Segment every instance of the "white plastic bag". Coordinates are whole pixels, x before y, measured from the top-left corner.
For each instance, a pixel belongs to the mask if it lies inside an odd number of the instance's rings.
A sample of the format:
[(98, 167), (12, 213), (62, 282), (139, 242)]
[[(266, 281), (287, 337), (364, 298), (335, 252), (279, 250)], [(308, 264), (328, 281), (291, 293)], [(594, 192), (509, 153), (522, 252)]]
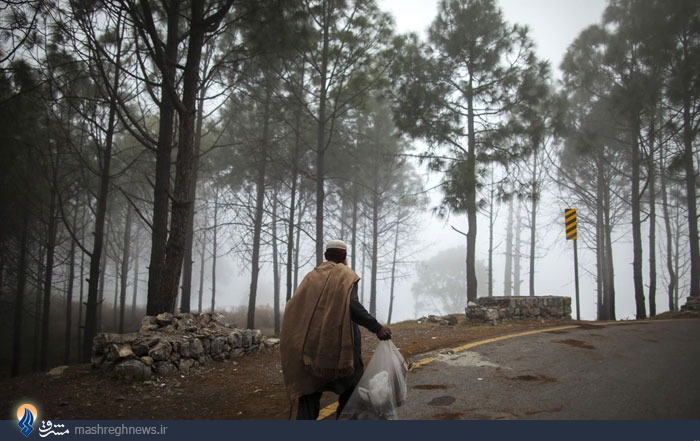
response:
[(380, 341), (364, 373), (341, 414), (339, 419), (382, 419), (389, 420), (397, 418), (397, 409), (405, 402), (407, 391), (406, 378), (408, 370), (408, 366), (404, 358), (391, 340)]

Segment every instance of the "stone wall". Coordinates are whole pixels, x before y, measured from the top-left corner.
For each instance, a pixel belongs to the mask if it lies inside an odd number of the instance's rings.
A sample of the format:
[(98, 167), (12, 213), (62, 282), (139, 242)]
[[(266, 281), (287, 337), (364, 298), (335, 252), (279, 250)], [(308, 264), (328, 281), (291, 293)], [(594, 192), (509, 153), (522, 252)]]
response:
[(546, 318), (571, 319), (571, 297), (547, 296), (519, 296), (517, 297), (485, 297), (479, 298), (474, 302), (469, 302), (465, 311), (467, 320), (470, 321), (498, 323), (509, 320)]
[(221, 315), (205, 313), (199, 315), (191, 314), (182, 314), (174, 315), (166, 313), (156, 316), (147, 316), (142, 320), (139, 332), (125, 334), (103, 333), (97, 335), (93, 341), (92, 365), (96, 368), (107, 370), (122, 378), (138, 380), (145, 380), (154, 375), (164, 375), (176, 373), (186, 373), (193, 369), (214, 362), (237, 357), (264, 348), (271, 348), (280, 344), (278, 339), (265, 338), (260, 330), (240, 329), (223, 322)]
[(694, 296), (689, 296), (686, 300), (686, 304), (679, 309), (683, 312), (687, 312), (700, 313), (700, 297)]

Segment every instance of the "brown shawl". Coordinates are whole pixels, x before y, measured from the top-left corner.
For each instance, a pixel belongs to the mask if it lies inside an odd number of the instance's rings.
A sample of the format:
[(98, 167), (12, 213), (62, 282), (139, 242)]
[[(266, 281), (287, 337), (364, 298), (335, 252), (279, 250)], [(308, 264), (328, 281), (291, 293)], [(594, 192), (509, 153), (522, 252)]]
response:
[(284, 380), (290, 400), (297, 400), (300, 396), (315, 393), (330, 381), (351, 375), (354, 369), (353, 350), (353, 337), (350, 313), (350, 300), (353, 284), (360, 279), (347, 265), (326, 261), (307, 274), (287, 304), (285, 309), (280, 337), (280, 351)]

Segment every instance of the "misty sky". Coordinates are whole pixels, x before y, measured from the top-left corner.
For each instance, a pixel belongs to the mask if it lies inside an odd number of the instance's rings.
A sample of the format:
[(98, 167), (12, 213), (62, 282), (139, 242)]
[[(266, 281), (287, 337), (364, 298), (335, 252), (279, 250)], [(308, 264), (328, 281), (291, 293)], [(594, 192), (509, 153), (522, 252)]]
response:
[[(518, 23), (529, 27), (541, 58), (550, 60), (554, 73), (558, 76), (558, 66), (567, 48), (583, 28), (598, 22), (607, 3), (607, 0), (499, 0), (504, 17), (509, 23)], [(438, 0), (378, 0), (379, 7), (394, 16), (398, 32), (413, 32), (424, 33), (437, 13)]]

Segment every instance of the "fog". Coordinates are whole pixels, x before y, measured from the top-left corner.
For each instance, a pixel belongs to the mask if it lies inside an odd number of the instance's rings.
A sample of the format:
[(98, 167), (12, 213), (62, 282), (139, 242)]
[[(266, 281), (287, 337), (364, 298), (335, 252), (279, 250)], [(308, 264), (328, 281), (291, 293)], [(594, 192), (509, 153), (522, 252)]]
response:
[[(603, 0), (581, 2), (572, 0), (501, 0), (500, 4), (506, 21), (529, 25), (540, 58), (549, 59), (555, 79), (560, 77), (559, 64), (567, 48), (583, 28), (599, 21), (607, 2)], [(559, 295), (572, 297), (572, 317), (576, 318), (574, 272), (573, 243), (564, 239), (564, 209), (569, 207), (556, 192), (544, 196), (538, 212), (539, 220), (535, 281), (536, 295)], [(463, 237), (453, 227), (465, 232), (468, 228), (466, 216), (452, 213), (446, 218), (439, 218), (428, 210), (421, 219), (420, 237), (416, 238), (414, 246), (419, 251), (412, 259), (418, 261), (427, 260), (441, 251), (461, 245), (466, 250)], [(398, 32), (416, 32), (423, 35), (437, 12), (438, 0), (379, 0), (380, 7), (394, 15)], [(635, 309), (631, 270), (632, 254), (630, 241), (621, 240), (614, 244), (617, 318), (622, 320), (635, 318)], [(250, 282), (246, 271), (239, 268), (233, 260), (227, 257), (221, 260), (222, 270), (217, 282), (217, 305), (222, 307), (246, 305)], [(580, 316), (582, 320), (594, 320), (596, 316), (595, 254), (587, 249), (584, 240), (579, 240)], [(392, 322), (418, 318), (425, 315), (464, 311), (446, 311), (416, 310), (411, 286), (420, 275), (411, 263), (402, 269), (410, 274), (398, 281)], [(503, 295), (504, 279), (506, 221), (507, 207), (500, 206), (494, 230), (494, 295)], [(477, 259), (485, 263), (488, 257), (488, 218), (483, 212), (478, 216)], [(261, 273), (258, 305), (271, 305), (273, 288), (269, 265)], [(389, 284), (385, 281), (379, 283), (377, 303), (377, 316), (380, 321), (386, 321), (389, 305)], [(521, 295), (527, 295), (527, 281), (529, 276), (528, 249), (529, 230), (523, 230), (521, 284)], [(417, 166), (420, 173), (424, 173), (425, 189), (439, 185), (441, 177), (435, 173), (430, 173), (423, 167)], [(660, 288), (657, 292), (658, 313), (668, 310), (665, 291)], [(442, 195), (439, 190), (434, 189), (430, 191), (431, 208), (439, 205)], [(587, 228), (592, 235), (594, 226), (579, 223), (579, 238), (586, 235)], [(301, 274), (311, 269), (311, 264), (301, 269)], [(478, 280), (479, 285), (487, 285), (489, 280)], [(355, 268), (362, 278), (361, 269)], [(624, 222), (620, 230), (626, 229)]]
[[(45, 8), (30, 1), (9, 4), (2, 16), (16, 25), (0, 47), (0, 111), (4, 112), (0, 243), (0, 296), (5, 314), (7, 364), (15, 375), (22, 364), (44, 369), (50, 357), (87, 359), (96, 333), (134, 330), (144, 313), (218, 311), (235, 326), (256, 327), (269, 335), (280, 330), (279, 314), (297, 282), (321, 260), (324, 242), (341, 238), (351, 245), (349, 260), (360, 277), (360, 299), (380, 322), (391, 323), (432, 315), (463, 314), (469, 297), (513, 295), (564, 296), (572, 298), (572, 318), (632, 320), (678, 308), (689, 294), (700, 296), (700, 253), (697, 236), (697, 87), (698, 3), (535, 0), (451, 1), (370, 0), (365, 2), (303, 2), (286, 4), (210, 3), (220, 13), (198, 23), (200, 2), (193, 2), (190, 19), (177, 2), (154, 15), (130, 2), (123, 8)], [(565, 240), (564, 209), (578, 209), (578, 241)], [(377, 6), (396, 18), (393, 27)], [(34, 354), (22, 354), (25, 345), (35, 345)]]

